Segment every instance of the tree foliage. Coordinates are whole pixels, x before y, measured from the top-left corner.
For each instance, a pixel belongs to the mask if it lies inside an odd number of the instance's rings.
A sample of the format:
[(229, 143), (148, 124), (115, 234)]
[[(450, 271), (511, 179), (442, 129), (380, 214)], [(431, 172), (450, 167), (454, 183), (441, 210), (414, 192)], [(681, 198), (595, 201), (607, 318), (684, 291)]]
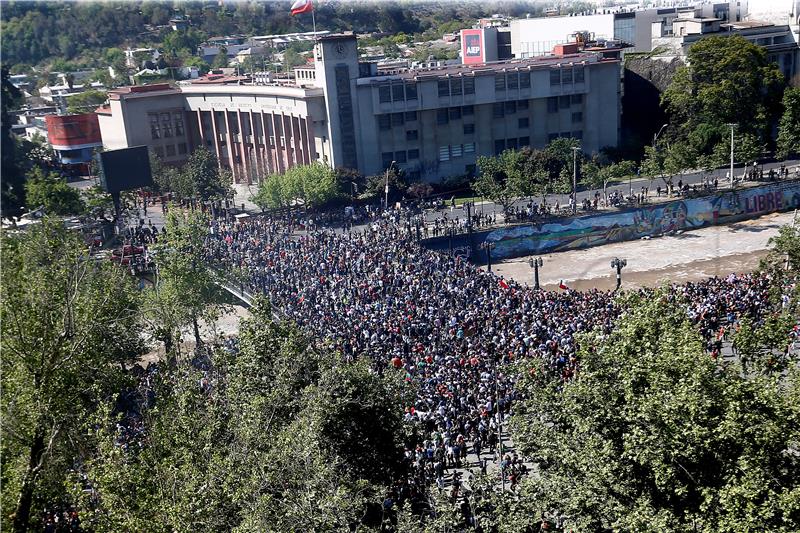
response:
[(75, 188), (69, 186), (64, 179), (56, 173), (52, 172), (47, 173), (39, 168), (35, 168), (29, 173), (25, 183), (26, 199), (29, 211), (43, 207), (46, 213), (52, 215), (77, 215), (85, 212), (85, 205), (79, 191)]
[(329, 167), (319, 162), (308, 165), (303, 165), (292, 167), (282, 174), (272, 174), (262, 180), (257, 193), (252, 200), (263, 209), (277, 209), (289, 207), (295, 205), (302, 205), (308, 208), (314, 208), (322, 206), (337, 198), (340, 193), (335, 172)]
[(781, 158), (786, 158), (800, 155), (800, 121), (800, 88), (788, 87), (785, 92), (782, 100), (783, 112), (778, 126), (777, 149), (777, 155)]

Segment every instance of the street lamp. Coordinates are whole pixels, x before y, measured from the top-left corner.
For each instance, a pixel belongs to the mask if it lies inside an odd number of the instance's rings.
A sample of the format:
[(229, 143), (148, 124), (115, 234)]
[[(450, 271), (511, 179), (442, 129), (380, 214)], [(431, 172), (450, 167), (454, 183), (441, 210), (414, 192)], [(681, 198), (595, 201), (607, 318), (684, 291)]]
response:
[(730, 157), (730, 186), (732, 190), (734, 187), (734, 128), (739, 125), (736, 123), (730, 123), (726, 124), (731, 128), (731, 134)]
[(389, 182), (389, 172), (395, 165), (397, 161), (392, 161), (386, 171), (385, 182), (385, 194), (384, 211), (388, 210), (388, 204)]
[(616, 270), (616, 290), (620, 289), (621, 283), (621, 269), (627, 265), (626, 259), (622, 259), (615, 257), (610, 261), (611, 268)]
[(492, 242), (486, 241), (479, 246), (479, 248), (485, 251), (487, 256), (487, 268), (490, 273), (491, 271), (491, 250), (495, 248), (496, 244)]
[(534, 289), (539, 290), (540, 289), (539, 276), (539, 268), (543, 265), (543, 261), (541, 257), (538, 257), (529, 259), (529, 264), (534, 270), (534, 283), (535, 281)]
[(658, 137), (662, 132), (668, 125), (669, 124), (664, 124), (654, 136), (653, 141), (653, 147), (655, 150), (656, 142)]
[(573, 192), (572, 196), (573, 202), (573, 215), (577, 214), (577, 153), (580, 149), (580, 147), (572, 147), (573, 155)]

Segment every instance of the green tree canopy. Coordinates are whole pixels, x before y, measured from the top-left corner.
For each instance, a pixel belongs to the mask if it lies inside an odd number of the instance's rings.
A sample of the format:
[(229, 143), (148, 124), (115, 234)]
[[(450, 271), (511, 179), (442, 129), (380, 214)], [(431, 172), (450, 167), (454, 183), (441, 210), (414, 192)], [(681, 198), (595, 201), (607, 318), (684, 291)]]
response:
[(330, 167), (319, 162), (315, 162), (309, 165), (299, 165), (291, 168), (282, 174), (273, 174), (266, 177), (261, 181), (258, 191), (252, 200), (263, 209), (278, 209), (300, 204), (308, 208), (315, 208), (325, 205), (338, 197), (340, 193), (335, 172)]
[(779, 158), (797, 157), (800, 153), (800, 119), (800, 88), (788, 87), (785, 92), (782, 100), (783, 112), (778, 127), (777, 150), (777, 154)]
[(54, 172), (46, 173), (38, 167), (29, 172), (25, 186), (27, 207), (30, 211), (43, 206), (46, 213), (52, 215), (76, 215), (84, 212), (85, 207), (79, 191), (75, 188), (69, 186), (64, 179)]

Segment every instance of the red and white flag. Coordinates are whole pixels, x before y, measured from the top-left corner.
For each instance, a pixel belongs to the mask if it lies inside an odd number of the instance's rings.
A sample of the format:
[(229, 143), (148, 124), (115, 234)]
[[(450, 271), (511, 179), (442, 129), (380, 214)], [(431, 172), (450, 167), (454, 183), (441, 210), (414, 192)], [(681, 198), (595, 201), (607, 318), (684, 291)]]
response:
[(503, 279), (501, 278), (499, 281), (499, 285), (504, 289), (508, 289), (509, 287), (508, 283)]
[(565, 284), (564, 284), (563, 280), (560, 280), (559, 284), (559, 288), (563, 290), (567, 290), (569, 289), (567, 285)]
[(312, 0), (296, 0), (291, 7), (291, 15), (296, 15), (309, 12), (313, 10)]

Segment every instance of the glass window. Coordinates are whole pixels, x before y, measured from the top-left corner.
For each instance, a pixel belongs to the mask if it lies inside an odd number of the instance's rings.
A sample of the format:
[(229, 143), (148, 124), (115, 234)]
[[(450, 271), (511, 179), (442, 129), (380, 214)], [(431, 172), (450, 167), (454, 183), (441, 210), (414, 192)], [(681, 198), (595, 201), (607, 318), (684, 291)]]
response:
[(583, 121), (583, 113), (581, 112), (573, 112), (572, 115), (572, 123), (579, 123)]
[(474, 115), (474, 106), (472, 105), (462, 106), (462, 115), (465, 116), (470, 116)]
[(449, 96), (449, 79), (438, 79), (438, 96), (443, 97)]
[(170, 113), (161, 113), (162, 132), (164, 138), (172, 137), (172, 125)]
[(407, 160), (406, 155), (406, 151), (396, 151), (395, 154), (394, 160), (399, 164), (406, 163)]
[(523, 129), (525, 129), (529, 127), (529, 118), (527, 117), (523, 117), (525, 118), (520, 118), (518, 121), (518, 128)]
[(520, 72), (520, 76), (519, 85), (521, 89), (526, 89), (531, 87), (531, 80), (530, 73), (528, 72)]
[(175, 156), (176, 152), (175, 146), (170, 144), (166, 146), (166, 155), (167, 157), (171, 157)]
[(574, 105), (579, 105), (583, 103), (583, 94), (574, 94), (572, 95), (571, 96), (571, 104)]
[(506, 145), (507, 149), (517, 149), (518, 146), (516, 138), (511, 138), (506, 140)]
[(417, 100), (417, 88), (415, 83), (405, 83), (405, 94), (406, 100)]
[(495, 90), (498, 91), (505, 91), (506, 87), (506, 79), (504, 74), (496, 74), (495, 77)]
[(449, 123), (448, 122), (448, 111), (447, 107), (442, 109), (438, 109), (437, 112), (437, 124), (441, 125)]
[(175, 136), (184, 136), (183, 116), (182, 112), (174, 112), (174, 116)]
[(409, 141), (413, 141), (418, 139), (418, 130), (409, 130), (407, 131), (406, 132), (406, 140)]
[(463, 133), (467, 135), (474, 134), (475, 130), (475, 124), (464, 124), (463, 127)]
[(529, 136), (519, 137), (519, 147), (521, 148), (530, 146), (530, 138)]
[(383, 114), (378, 116), (379, 128), (381, 130), (389, 130), (391, 127), (391, 116), (388, 114)]
[(407, 158), (410, 160), (415, 160), (419, 159), (419, 149), (411, 149), (409, 150), (408, 151)]
[(408, 122), (416, 121), (417, 119), (417, 112), (415, 111), (407, 111), (405, 114), (405, 121)]
[(502, 118), (504, 115), (504, 103), (502, 102), (497, 102), (493, 104), (493, 117), (498, 118)]
[(187, 147), (186, 143), (179, 143), (178, 146), (178, 154), (181, 155), (185, 155), (187, 152)]
[(450, 157), (449, 146), (443, 146), (439, 147), (439, 161), (443, 162), (445, 161), (449, 161)]
[(396, 113), (391, 114), (391, 123), (393, 127), (398, 126), (402, 126), (404, 123), (404, 113), (400, 112)]
[(516, 113), (516, 101), (509, 101), (505, 102), (505, 114), (512, 114)]
[(550, 72), (550, 85), (552, 86), (556, 86), (560, 85), (561, 81), (560, 69), (552, 69)]
[(383, 85), (379, 87), (379, 103), (391, 103), (391, 91), (389, 85)]
[(392, 89), (392, 97), (395, 102), (400, 102), (404, 101), (404, 87), (403, 83), (395, 83), (391, 85)]
[(150, 119), (151, 137), (153, 139), (158, 139), (161, 137), (160, 132), (160, 127), (157, 115), (150, 115)]
[(570, 106), (571, 99), (569, 95), (567, 95), (559, 97), (559, 107), (562, 109), (569, 108)]
[(520, 110), (525, 110), (529, 109), (529, 101), (527, 100), (521, 100), (517, 101), (517, 109)]
[(565, 68), (561, 70), (561, 80), (562, 84), (571, 84), (573, 81), (573, 72), (571, 68)]
[(519, 89), (519, 72), (514, 72), (507, 75), (507, 86), (509, 90)]
[(584, 66), (580, 65), (574, 68), (574, 79), (575, 83), (584, 83), (585, 79), (584, 78), (585, 75)]
[(548, 135), (548, 142), (551, 142), (557, 139), (560, 136), (556, 133), (552, 133)]
[(463, 91), (465, 95), (474, 94), (475, 92), (475, 82), (474, 78), (470, 77), (465, 77), (463, 80)]
[(461, 78), (454, 78), (450, 80), (450, 89), (451, 95), (462, 95), (462, 83)]
[(499, 155), (504, 151), (505, 145), (505, 141), (503, 140), (496, 140), (495, 143), (495, 155)]
[(388, 168), (391, 164), (393, 160), (393, 153), (391, 152), (384, 152), (381, 154), (382, 164), (384, 168)]
[(450, 120), (456, 120), (461, 119), (461, 108), (459, 107), (453, 107), (449, 108), (449, 116)]
[(453, 145), (451, 148), (451, 156), (452, 158), (461, 157), (462, 155), (462, 146), (460, 145)]
[(463, 150), (464, 154), (474, 153), (475, 151), (475, 143), (465, 143), (463, 146)]
[(559, 108), (558, 103), (558, 97), (550, 97), (547, 99), (547, 103), (548, 113), (557, 113)]
[(163, 147), (159, 146), (156, 146), (154, 149), (155, 153), (159, 158), (163, 158), (164, 156), (164, 151)]
[(573, 131), (571, 134), (572, 137), (578, 140), (582, 140), (583, 136), (583, 134), (582, 130), (577, 130), (579, 131)]

